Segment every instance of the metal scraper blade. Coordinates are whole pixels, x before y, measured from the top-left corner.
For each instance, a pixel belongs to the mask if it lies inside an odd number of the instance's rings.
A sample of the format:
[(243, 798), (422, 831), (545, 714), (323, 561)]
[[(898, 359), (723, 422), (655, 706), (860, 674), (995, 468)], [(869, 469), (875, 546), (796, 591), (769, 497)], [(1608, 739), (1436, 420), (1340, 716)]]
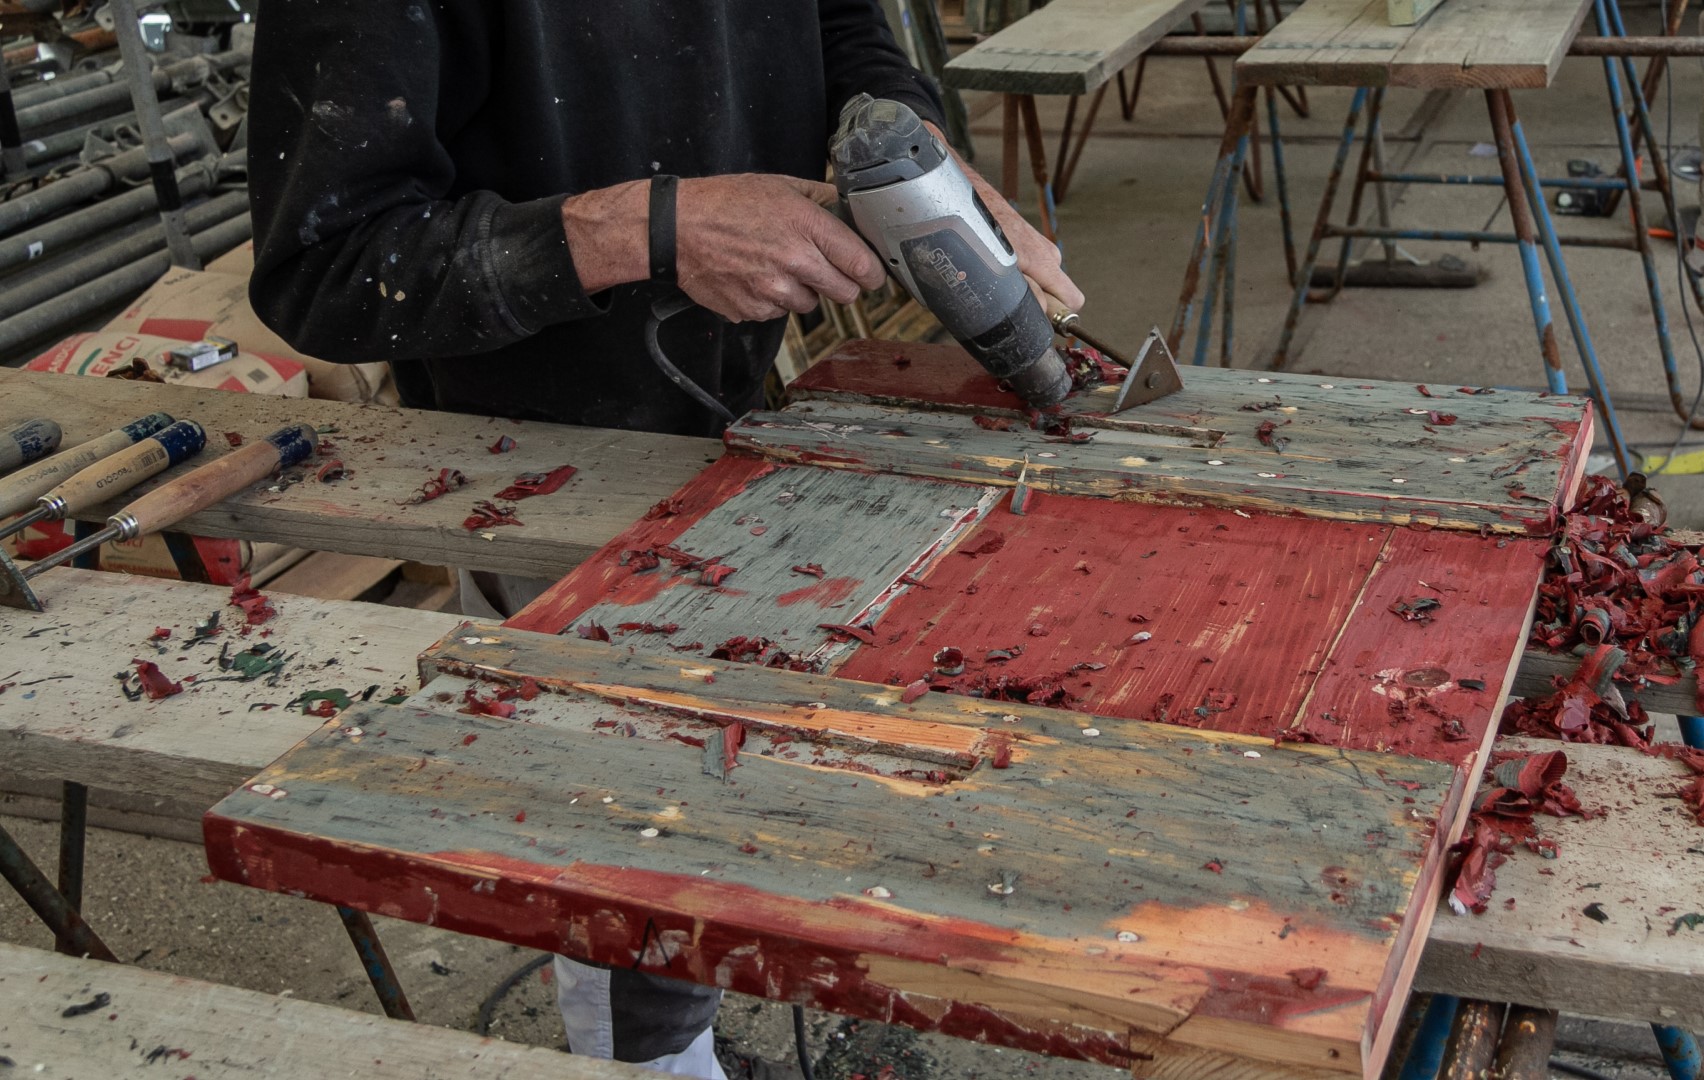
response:
[(1173, 356), (1159, 328), (1155, 327), (1151, 330), (1142, 344), (1121, 387), (1111, 412), (1118, 413), (1138, 405), (1147, 403), (1181, 390), (1183, 384)]
[(31, 587), (21, 570), (2, 548), (0, 551), (0, 606), (29, 609), (38, 612), (45, 611), (44, 606)]

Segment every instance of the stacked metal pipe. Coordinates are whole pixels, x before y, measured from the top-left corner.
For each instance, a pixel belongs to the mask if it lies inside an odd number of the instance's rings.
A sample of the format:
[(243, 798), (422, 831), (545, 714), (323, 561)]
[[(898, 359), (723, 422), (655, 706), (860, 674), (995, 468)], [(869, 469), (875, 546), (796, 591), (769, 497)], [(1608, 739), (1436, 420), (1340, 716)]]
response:
[[(251, 235), (246, 199), (246, 158), (239, 121), (249, 55), (246, 49), (193, 51), (212, 42), (192, 40), (185, 51), (149, 54), (145, 95), (112, 48), (85, 56), (73, 69), (54, 72), (8, 65), (0, 95), (0, 168), (0, 363), (21, 364), (64, 335), (96, 327), (154, 283), (172, 264), (134, 101), (158, 98), (159, 119), (153, 156), (163, 160), (169, 150), (193, 256), (207, 261), (246, 241)], [(4, 42), (6, 57), (21, 53), (15, 42)]]

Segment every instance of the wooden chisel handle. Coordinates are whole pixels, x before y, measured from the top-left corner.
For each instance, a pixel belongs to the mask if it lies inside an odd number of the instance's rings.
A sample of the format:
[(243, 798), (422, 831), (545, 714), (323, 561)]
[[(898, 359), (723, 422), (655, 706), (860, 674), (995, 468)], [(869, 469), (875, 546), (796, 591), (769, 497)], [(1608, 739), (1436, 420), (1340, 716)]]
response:
[(34, 505), (37, 498), (95, 463), (170, 426), (174, 418), (162, 411), (138, 419), (130, 424), (20, 469), (0, 480), (0, 519)]
[(49, 509), (55, 518), (63, 518), (90, 506), (128, 491), (145, 480), (199, 454), (205, 445), (205, 431), (196, 422), (183, 419), (83, 469), (40, 498), (39, 503)]
[(128, 539), (162, 530), (239, 492), (277, 470), (301, 463), (317, 449), (317, 434), (309, 424), (288, 426), (173, 480), (134, 501), (122, 511), (107, 520), (109, 525), (117, 530), (117, 539)]
[(59, 446), (62, 436), (61, 428), (56, 422), (45, 418), (37, 418), (25, 422), (0, 436), (0, 473), (4, 473), (51, 453)]

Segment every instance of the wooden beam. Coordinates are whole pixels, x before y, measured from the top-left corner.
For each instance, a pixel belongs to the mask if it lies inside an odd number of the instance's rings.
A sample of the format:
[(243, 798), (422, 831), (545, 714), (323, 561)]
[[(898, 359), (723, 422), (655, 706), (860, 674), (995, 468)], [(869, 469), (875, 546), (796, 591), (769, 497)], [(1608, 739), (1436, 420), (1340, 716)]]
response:
[[(450, 1075), (476, 1080), (639, 1080), (656, 1075), (637, 1067), (428, 1025), (393, 1021), (381, 1016), (121, 965), (61, 956), (47, 951), (0, 943), (0, 1043), (22, 1074), (40, 1066), (51, 1076), (134, 1076), (191, 1074), (201, 1080), (313, 1080), (348, 1073), (358, 1059), (360, 1074), (373, 1080), (403, 1080)], [(79, 1013), (65, 1011), (86, 1006), (99, 995), (108, 999), (101, 1007)]]
[[(310, 549), (548, 578), (559, 576), (721, 453), (715, 440), (524, 422), (329, 401), (286, 399), (191, 388), (0, 369), (0, 396), (10, 413), (50, 416), (63, 426), (67, 445), (93, 437), (131, 417), (158, 410), (201, 423), (209, 435), (202, 463), (230, 451), (225, 431), (253, 440), (291, 422), (311, 422), (333, 446), (303, 471), (305, 481), (278, 492), (260, 486), (188, 519), (183, 530), (200, 535), (262, 539)], [(524, 526), (494, 529), (490, 540), (462, 525), (477, 500), (491, 498), (521, 473), (546, 471), (567, 464), (580, 470), (558, 493), (517, 503)], [(464, 473), (467, 485), (431, 503), (407, 504), (411, 494), (446, 467)], [(314, 479), (317, 466), (336, 457), (354, 474), (350, 479), (321, 484)], [(491, 454), (488, 448), (505, 434), (517, 442), (513, 453)], [(88, 518), (101, 522), (122, 500), (91, 509)]]
[[(1368, 1017), (1384, 1009), (1391, 950), (1424, 862), (1444, 843), (1429, 819), (1459, 793), (1453, 768), (1425, 761), (1084, 716), (1006, 702), (902, 702), (896, 689), (725, 662), (681, 662), (576, 639), (507, 631), (449, 635), (430, 662), (518, 684), (526, 671), (540, 690), (512, 720), (366, 705), (315, 735), (208, 815), (209, 864), (226, 879), (313, 895), (519, 943), (544, 942), (591, 957), (928, 1029), (1132, 1066), (1129, 1029), (1160, 1074), (1232, 1048), (1251, 1077), (1361, 1074)], [(932, 778), (941, 765), (897, 734), (911, 728), (972, 736), (977, 765)], [(746, 743), (726, 780), (706, 774), (700, 746), (729, 723), (746, 724)], [(414, 700), (440, 708), (461, 701), (466, 683), (435, 681)], [(363, 813), (338, 810), (359, 789)], [(894, 731), (877, 746), (858, 731)]]
[(1020, 94), (1083, 94), (1093, 90), (1134, 62), (1143, 51), (1206, 5), (1200, 0), (1053, 0), (950, 61), (944, 69), (944, 82), (950, 87)]
[(1321, 85), (1488, 89), (1541, 89), (1550, 85), (1591, 4), (1591, 0), (1447, 0), (1418, 25), (1392, 26), (1386, 0), (1307, 0), (1236, 62), (1237, 80), (1253, 85)]

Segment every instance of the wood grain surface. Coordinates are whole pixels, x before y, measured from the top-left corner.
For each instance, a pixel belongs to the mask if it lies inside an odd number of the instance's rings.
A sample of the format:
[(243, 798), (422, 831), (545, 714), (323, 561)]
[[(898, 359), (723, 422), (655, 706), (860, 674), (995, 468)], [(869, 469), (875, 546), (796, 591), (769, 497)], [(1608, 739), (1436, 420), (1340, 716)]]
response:
[[(958, 347), (853, 341), (789, 387), (796, 404), (779, 413), (753, 413), (729, 431), (729, 444), (780, 460), (958, 478), (1011, 486), (1022, 471), (1032, 488), (1141, 500), (1209, 503), (1323, 516), (1548, 534), (1546, 505), (1570, 506), (1591, 443), (1592, 413), (1587, 399), (1446, 385), (1402, 384), (1210, 368), (1189, 368), (1183, 391), (1107, 418), (1117, 387), (1105, 385), (1069, 398), (1061, 411), (1087, 443), (1073, 444), (1028, 427), (1020, 398), (1000, 388)], [(1011, 420), (1010, 430), (990, 430), (963, 414), (972, 412)]]
[[(454, 1077), (478, 1080), (637, 1080), (656, 1075), (634, 1066), (506, 1042), (502, 1040), (176, 976), (0, 943), (0, 1044), (20, 1074), (54, 1077), (194, 1077), (205, 1080), (265, 1077), (269, 1080), (315, 1080), (357, 1072), (373, 1080), (417, 1080)], [(86, 1005), (101, 993), (109, 1004), (81, 1015), (64, 1016), (67, 1008)]]
[[(1557, 859), (1545, 859), (1520, 847), (1497, 871), (1497, 890), (1483, 916), (1439, 916), (1417, 978), (1418, 988), (1598, 1016), (1630, 1016), (1696, 1031), (1704, 1028), (1704, 997), (1696, 991), (1704, 971), (1704, 923), (1690, 927), (1678, 917), (1704, 912), (1704, 837), (1673, 793), (1692, 779), (1683, 765), (1622, 748), (1572, 744), (1562, 747), (1569, 761), (1565, 779), (1587, 808), (1607, 811), (1594, 819), (1536, 817), (1537, 833), (1559, 844)], [(1504, 738), (1497, 750), (1530, 753), (1558, 749), (1557, 742)], [(1585, 915), (1585, 908), (1596, 901), (1608, 917), (1601, 923)]]
[(1206, 4), (1200, 0), (1053, 0), (954, 58), (945, 66), (943, 78), (946, 86), (1020, 94), (1083, 94), (1095, 89), (1135, 61), (1142, 52)]
[(1590, 0), (1448, 0), (1417, 25), (1391, 26), (1387, 0), (1307, 0), (1235, 63), (1237, 80), (1258, 85), (1323, 85), (1490, 89), (1541, 89), (1549, 86), (1590, 5)]
[[(393, 707), (350, 710), (207, 816), (209, 859), (220, 876), (262, 887), (296, 889), (394, 915), (949, 1033), (1131, 1066), (1147, 1053), (1176, 1062), (1227, 1048), (1269, 1065), (1251, 1076), (1361, 1073), (1368, 1016), (1383, 1000), (1389, 943), (1421, 900), (1412, 888), (1438, 840), (1428, 813), (1454, 796), (1449, 766), (1002, 704), (903, 703), (893, 689), (723, 662), (683, 664), (620, 646), (507, 630), (481, 636), (452, 634), (434, 654), (435, 665), (513, 682), (532, 670), (542, 691), (511, 720)], [(982, 741), (975, 766), (942, 780), (935, 762), (896, 743), (865, 751), (840, 736), (811, 735), (815, 713), (883, 716), (975, 732)], [(725, 780), (706, 773), (700, 741), (736, 722), (755, 732)], [(414, 700), (441, 708), (462, 699), (463, 683), (435, 681)], [(990, 740), (1011, 741), (1007, 768), (996, 768)], [(1159, 1042), (1131, 1055), (1130, 1030)], [(358, 791), (362, 814), (342, 811)]]
[[(36, 579), (47, 613), (0, 608), (0, 684), (9, 684), (0, 696), (0, 778), (61, 780), (210, 804), (314, 730), (319, 720), (282, 707), (304, 691), (342, 688), (357, 696), (373, 685), (378, 698), (415, 689), (416, 655), (433, 636), (447, 632), (460, 618), (435, 612), (270, 594), (278, 617), (242, 636), (243, 612), (229, 604), (230, 588), (63, 568)], [(217, 666), (222, 647), (236, 653), (264, 642), (292, 657), (277, 676), (239, 682)], [(126, 701), (114, 676), (130, 670), (136, 657), (155, 662), (170, 679), (184, 683), (184, 693), (159, 700)], [(193, 627), (215, 612), (221, 614), (222, 633), (186, 648)], [(157, 627), (171, 632), (164, 641), (149, 642)]]
[[(306, 422), (321, 430), (322, 453), (297, 473), (306, 480), (277, 493), (264, 483), (187, 520), (182, 529), (198, 535), (260, 539), (316, 550), (368, 555), (538, 577), (558, 577), (720, 454), (714, 440), (523, 422), (320, 400), (300, 400), (98, 378), (81, 378), (0, 368), (0, 397), (8, 414), (52, 416), (64, 427), (66, 444), (98, 436), (117, 424), (159, 409), (200, 423), (208, 431), (208, 445), (197, 464), (231, 452), (227, 431), (252, 442), (289, 423)], [(580, 470), (561, 491), (516, 503), (523, 526), (493, 529), (491, 540), (462, 526), (476, 501), (491, 498), (521, 473), (544, 472), (566, 463)], [(409, 505), (411, 495), (446, 467), (464, 473), (466, 485), (435, 501)], [(353, 474), (348, 479), (322, 484), (314, 477), (319, 466), (336, 458)], [(82, 517), (102, 523), (127, 498), (90, 507)], [(511, 453), (491, 454), (488, 448), (505, 434), (516, 441)], [(156, 477), (137, 492), (164, 482)]]

